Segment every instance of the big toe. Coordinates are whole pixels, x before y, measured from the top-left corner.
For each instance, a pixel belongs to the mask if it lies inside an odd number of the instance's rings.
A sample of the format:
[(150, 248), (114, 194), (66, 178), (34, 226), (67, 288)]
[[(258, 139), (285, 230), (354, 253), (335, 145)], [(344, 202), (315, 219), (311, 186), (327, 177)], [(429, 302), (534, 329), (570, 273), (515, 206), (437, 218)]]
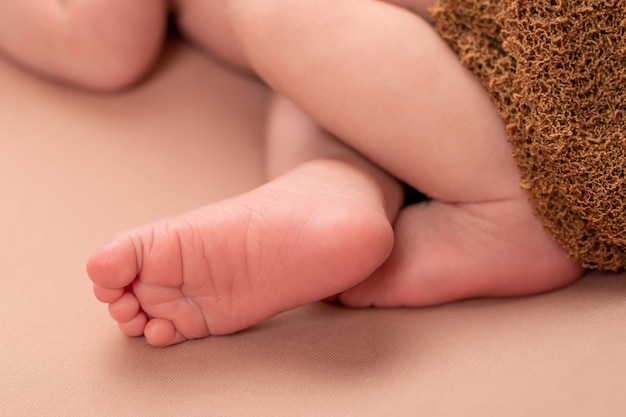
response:
[(135, 278), (139, 270), (139, 260), (135, 246), (130, 238), (117, 238), (108, 243), (90, 257), (87, 262), (87, 272), (92, 281), (98, 286), (107, 289), (123, 288), (129, 285)]

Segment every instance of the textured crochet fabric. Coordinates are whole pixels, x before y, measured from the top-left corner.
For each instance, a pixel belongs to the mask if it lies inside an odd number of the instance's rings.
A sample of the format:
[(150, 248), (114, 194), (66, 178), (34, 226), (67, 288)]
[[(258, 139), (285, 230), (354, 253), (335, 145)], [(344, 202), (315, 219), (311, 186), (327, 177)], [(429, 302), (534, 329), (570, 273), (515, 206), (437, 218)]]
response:
[(463, 63), (474, 72), (489, 91), (505, 122), (513, 153), (522, 174), (522, 187), (529, 190), (536, 214), (542, 221), (544, 228), (574, 257), (590, 268), (617, 270), (626, 268), (626, 0), (438, 0), (431, 12), (438, 30), (460, 57)]

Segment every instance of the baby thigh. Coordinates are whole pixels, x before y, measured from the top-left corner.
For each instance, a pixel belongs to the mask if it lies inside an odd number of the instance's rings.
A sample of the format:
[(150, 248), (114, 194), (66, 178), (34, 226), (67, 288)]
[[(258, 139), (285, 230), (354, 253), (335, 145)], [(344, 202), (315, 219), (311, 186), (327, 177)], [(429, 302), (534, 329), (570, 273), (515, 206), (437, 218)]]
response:
[(381, 167), (434, 198), (446, 201), (485, 201), (506, 198), (519, 191), (519, 175), (508, 146), (503, 123), (485, 90), (426, 21), (405, 9), (381, 1), (341, 0), (308, 0), (304, 2), (285, 2), (278, 0), (248, 2), (233, 0), (231, 16), (250, 60), (263, 78), (277, 90), (287, 96), (323, 126)]

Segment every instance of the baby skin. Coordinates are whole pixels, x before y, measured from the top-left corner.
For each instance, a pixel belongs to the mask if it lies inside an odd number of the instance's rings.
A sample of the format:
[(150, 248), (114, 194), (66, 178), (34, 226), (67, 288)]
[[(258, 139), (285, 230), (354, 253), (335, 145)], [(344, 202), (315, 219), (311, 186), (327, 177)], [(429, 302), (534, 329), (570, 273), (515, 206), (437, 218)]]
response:
[[(173, 11), (184, 36), (233, 66), (254, 73), (276, 92), (268, 108), (267, 151), (268, 183), (248, 193), (176, 216), (120, 233), (88, 260), (87, 269), (97, 298), (105, 304), (126, 335), (144, 336), (151, 345), (167, 346), (191, 339), (234, 333), (286, 310), (327, 298), (352, 307), (426, 306), (472, 297), (525, 295), (559, 288), (579, 278), (584, 269), (543, 232), (519, 183), (519, 174), (508, 147), (503, 125), (487, 94), (429, 25), (426, 9), (432, 0), (308, 0), (304, 1), (184, 0), (169, 2), (154, 0), (105, 0), (52, 2), (4, 0), (0, 13), (0, 48), (19, 62), (53, 78), (91, 88), (108, 90), (130, 85), (148, 71), (163, 38), (166, 13)], [(404, 183), (429, 195), (430, 201), (403, 207)], [(43, 50), (35, 47), (42, 36), (60, 46)], [(27, 16), (36, 25), (18, 25)]]

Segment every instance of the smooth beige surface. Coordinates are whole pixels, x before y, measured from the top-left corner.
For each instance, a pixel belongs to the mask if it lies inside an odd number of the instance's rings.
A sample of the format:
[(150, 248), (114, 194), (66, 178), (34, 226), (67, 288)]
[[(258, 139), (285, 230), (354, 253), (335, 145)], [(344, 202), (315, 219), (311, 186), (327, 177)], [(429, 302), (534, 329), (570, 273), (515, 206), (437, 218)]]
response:
[(319, 304), (292, 311), (235, 336), (210, 338), (160, 350), (121, 335), (103, 306), (94, 300), (84, 269), (85, 258), (115, 231), (241, 192), (258, 184), (261, 177), (261, 139), (265, 91), (246, 80), (231, 75), (183, 46), (173, 47), (149, 82), (128, 94), (106, 97), (81, 93), (36, 79), (0, 61), (0, 321), (0, 416), (406, 416), (623, 416), (626, 409), (626, 277), (593, 275), (562, 291), (521, 299), (471, 301), (430, 309), (357, 311)]

